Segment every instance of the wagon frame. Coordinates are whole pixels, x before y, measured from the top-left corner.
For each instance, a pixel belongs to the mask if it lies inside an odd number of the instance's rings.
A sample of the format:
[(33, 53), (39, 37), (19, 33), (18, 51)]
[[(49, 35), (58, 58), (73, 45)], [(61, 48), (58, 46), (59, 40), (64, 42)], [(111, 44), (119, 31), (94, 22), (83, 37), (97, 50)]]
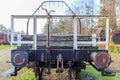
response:
[[(62, 73), (64, 70), (64, 68), (68, 68), (68, 80), (72, 80), (72, 70), (73, 72), (74, 70), (76, 79), (77, 79), (79, 71), (81, 71), (81, 69), (85, 69), (86, 67), (86, 63), (84, 62), (87, 62), (100, 72), (101, 70), (101, 74), (104, 76), (108, 76), (111, 74), (107, 74), (105, 71), (106, 68), (109, 67), (109, 66), (111, 62), (111, 58), (109, 54), (108, 53), (109, 34), (109, 20), (108, 16), (94, 15), (51, 15), (49, 14), (45, 15), (12, 15), (11, 18), (11, 61), (15, 68), (14, 74), (11, 75), (17, 75), (17, 71), (18, 71), (29, 63), (32, 62), (36, 63), (35, 64), (34, 69), (35, 67), (36, 72), (35, 72), (39, 78), (39, 80), (43, 79), (42, 78), (42, 74), (45, 67), (46, 68), (49, 75), (51, 72), (51, 68), (55, 68), (57, 69), (56, 72)], [(73, 41), (73, 46), (74, 47), (65, 49), (61, 48), (57, 49), (51, 48), (50, 43), (51, 39), (50, 41), (49, 23), (49, 20), (52, 18), (69, 18), (67, 17), (73, 18), (73, 35), (72, 33)], [(98, 18), (101, 17), (106, 18), (106, 34), (105, 41), (97, 41), (96, 34), (92, 34), (91, 37), (91, 41), (78, 41), (77, 28), (77, 18)], [(16, 19), (33, 19), (33, 41), (22, 41), (21, 38), (21, 34), (18, 35), (18, 41), (14, 41), (14, 20)], [(40, 18), (46, 18), (48, 21), (48, 32), (46, 38), (46, 48), (42, 49), (38, 49), (37, 46), (37, 19), (39, 19)], [(104, 50), (99, 50), (95, 48), (91, 49), (81, 49), (80, 50), (79, 45), (84, 45), (82, 44), (90, 45), (93, 47), (94, 47), (98, 44), (105, 44), (105, 46), (106, 46)], [(29, 49), (14, 49), (14, 44), (16, 44), (19, 46), (26, 44), (31, 44), (33, 48)]]

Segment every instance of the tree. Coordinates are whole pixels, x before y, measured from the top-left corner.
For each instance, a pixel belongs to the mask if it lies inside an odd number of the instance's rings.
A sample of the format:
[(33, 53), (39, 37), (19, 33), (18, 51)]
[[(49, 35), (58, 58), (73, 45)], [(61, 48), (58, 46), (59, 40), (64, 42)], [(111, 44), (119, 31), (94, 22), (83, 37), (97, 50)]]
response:
[(99, 10), (95, 9), (99, 7), (95, 4), (95, 0), (74, 0), (72, 5), (72, 9), (76, 14), (85, 15), (92, 15), (97, 13), (98, 11)]
[[(93, 15), (98, 13), (98, 8), (97, 10), (98, 6), (95, 4), (95, 0), (74, 0), (72, 6), (72, 10), (73, 10), (75, 14), (80, 15)], [(81, 33), (86, 35), (91, 33), (92, 29), (92, 25), (93, 27), (92, 23), (95, 21), (92, 19), (87, 19), (89, 18), (85, 19), (82, 19), (78, 18), (78, 30), (77, 28), (78, 32), (77, 30), (78, 34), (82, 34)], [(65, 27), (66, 31), (68, 30), (71, 34), (73, 31), (73, 26), (72, 28), (73, 24), (72, 26), (73, 21), (72, 17), (71, 19), (65, 19), (65, 24), (68, 25), (70, 25)], [(69, 12), (71, 11), (67, 11), (66, 15), (67, 13), (67, 15), (72, 13)], [(83, 26), (85, 27), (81, 27), (81, 25)], [(88, 33), (83, 33), (86, 32)], [(91, 23), (91, 27), (90, 25)]]
[(109, 24), (110, 28), (113, 30), (113, 34), (117, 29), (116, 20), (116, 11), (115, 4), (115, 0), (101, 0), (101, 6), (100, 11), (100, 15), (108, 15), (109, 17)]
[(116, 0), (116, 12), (117, 24), (117, 29), (120, 30), (120, 0)]
[(6, 33), (7, 33), (8, 30), (7, 29), (4, 25), (1, 24), (0, 27), (0, 31)]
[(47, 34), (47, 22), (44, 26), (43, 31), (44, 34)]
[[(101, 0), (100, 5), (101, 3), (100, 10), (100, 15), (108, 15), (109, 17), (109, 23), (110, 31), (112, 30), (112, 32), (110, 32), (110, 34), (110, 42), (113, 35), (114, 35), (117, 29), (116, 18), (116, 13), (115, 0)], [(99, 26), (101, 26), (100, 22), (102, 22), (102, 23), (104, 26), (103, 27), (107, 26), (105, 25), (106, 21), (105, 19), (102, 19), (102, 21), (99, 20)]]
[(58, 23), (59, 32), (62, 33), (64, 33), (64, 20), (60, 19)]
[[(51, 20), (50, 23), (50, 33), (53, 34), (60, 33), (64, 33), (64, 20), (60, 19), (55, 19), (57, 20)], [(43, 32), (45, 35), (47, 32), (47, 28), (48, 24), (47, 26), (48, 23), (47, 23), (44, 25)]]

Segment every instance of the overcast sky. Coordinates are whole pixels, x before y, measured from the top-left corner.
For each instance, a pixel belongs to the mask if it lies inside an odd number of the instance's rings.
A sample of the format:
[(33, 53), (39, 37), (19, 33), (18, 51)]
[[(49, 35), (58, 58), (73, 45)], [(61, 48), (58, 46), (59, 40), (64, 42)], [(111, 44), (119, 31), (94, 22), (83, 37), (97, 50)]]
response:
[(41, 1), (42, 0), (0, 0), (0, 24), (2, 24), (6, 26), (7, 28), (10, 27), (10, 16), (13, 15), (21, 15), (28, 14), (32, 14), (34, 10), (38, 7)]
[[(10, 15), (19, 15), (17, 14), (22, 15), (24, 15), (27, 14), (25, 15), (30, 14), (28, 15), (32, 14), (35, 9), (39, 6), (42, 1), (45, 1), (43, 0), (0, 0), (0, 24), (2, 24), (6, 26), (6, 27), (10, 27)], [(71, 0), (67, 0), (65, 1), (69, 1)]]
[[(13, 15), (31, 15), (35, 10), (41, 3), (42, 2), (46, 0), (0, 0), (0, 24), (2, 24), (6, 27), (9, 28), (10, 26), (10, 16)], [(65, 0), (65, 1), (69, 6), (71, 4), (73, 0)], [(98, 2), (100, 1), (98, 0), (97, 0)]]

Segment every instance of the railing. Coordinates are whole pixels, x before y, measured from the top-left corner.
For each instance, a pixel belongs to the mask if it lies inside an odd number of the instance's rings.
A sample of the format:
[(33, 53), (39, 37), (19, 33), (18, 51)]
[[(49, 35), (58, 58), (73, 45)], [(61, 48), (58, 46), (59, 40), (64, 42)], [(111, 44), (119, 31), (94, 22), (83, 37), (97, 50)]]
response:
[[(109, 37), (109, 20), (107, 16), (95, 15), (75, 15), (77, 16), (71, 15), (51, 15), (52, 18), (59, 18), (70, 17), (74, 18), (73, 23), (74, 24), (73, 27), (74, 27), (73, 32), (73, 37), (74, 41), (73, 39), (73, 45), (74, 49), (77, 49), (78, 48), (78, 44), (91, 44), (95, 46), (97, 44), (105, 44), (106, 46), (106, 50), (108, 50), (108, 45), (109, 39), (108, 41)], [(11, 49), (13, 49), (13, 44), (15, 43), (16, 44), (20, 44), (18, 45), (23, 44), (27, 44), (25, 43), (29, 44), (33, 44), (33, 49), (37, 49), (37, 24), (36, 26), (37, 22), (37, 19), (40, 18), (47, 18), (47, 15), (12, 15), (11, 18)], [(85, 41), (79, 42), (77, 40), (77, 18), (91, 18), (89, 17), (96, 18), (102, 17), (107, 18), (106, 25), (106, 37), (105, 41), (96, 41), (95, 38), (96, 40), (95, 33), (92, 37), (93, 40), (90, 42), (83, 42)], [(19, 41), (14, 41), (14, 19), (29, 19), (29, 18), (33, 19), (33, 25), (34, 23), (33, 28), (34, 26), (33, 30), (34, 28), (33, 32), (34, 30), (33, 41), (26, 41), (28, 42), (24, 41), (21, 41), (17, 40)]]

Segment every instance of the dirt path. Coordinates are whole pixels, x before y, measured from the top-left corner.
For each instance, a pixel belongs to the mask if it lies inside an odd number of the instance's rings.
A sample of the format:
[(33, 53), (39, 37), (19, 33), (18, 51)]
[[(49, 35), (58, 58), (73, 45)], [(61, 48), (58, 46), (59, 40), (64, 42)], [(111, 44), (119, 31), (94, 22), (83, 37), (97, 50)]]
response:
[(9, 60), (10, 62), (10, 49), (6, 49), (4, 50), (0, 50), (0, 80), (14, 80), (14, 78), (12, 77), (7, 77), (7, 78), (2, 76), (2, 73), (6, 71), (11, 68), (13, 68), (12, 64), (11, 63), (7, 63)]

